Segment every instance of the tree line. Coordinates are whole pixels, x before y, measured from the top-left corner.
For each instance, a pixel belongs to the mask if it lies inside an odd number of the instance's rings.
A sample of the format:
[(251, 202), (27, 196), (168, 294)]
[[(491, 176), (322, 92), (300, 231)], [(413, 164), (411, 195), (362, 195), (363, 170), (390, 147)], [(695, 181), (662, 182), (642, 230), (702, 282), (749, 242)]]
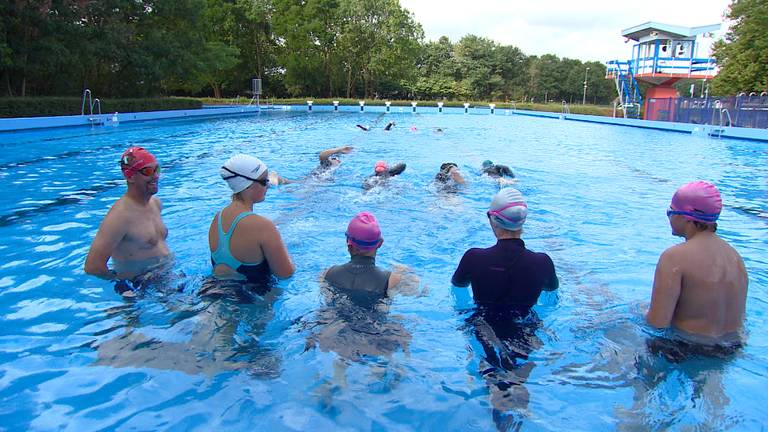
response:
[(584, 62), (550, 54), (539, 56), (526, 55), (517, 47), (470, 34), (454, 42), (443, 36), (437, 41), (425, 41), (421, 25), (395, 0), (6, 0), (0, 3), (0, 93), (9, 96), (76, 95), (89, 87), (99, 97), (141, 97), (169, 95), (228, 97), (248, 95), (252, 78), (262, 78), (264, 95), (276, 97), (305, 96), (320, 97), (521, 101), (582, 103), (585, 82), (587, 103), (608, 104), (617, 95), (613, 82), (605, 79), (605, 66), (599, 62)]

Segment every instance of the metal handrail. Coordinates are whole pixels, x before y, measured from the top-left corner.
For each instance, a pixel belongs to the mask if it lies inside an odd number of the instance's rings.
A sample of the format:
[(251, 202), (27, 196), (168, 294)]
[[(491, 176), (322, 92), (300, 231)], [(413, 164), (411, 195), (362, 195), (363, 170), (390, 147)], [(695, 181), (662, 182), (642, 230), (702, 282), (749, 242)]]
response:
[(83, 93), (83, 97), (81, 109), (81, 115), (85, 115), (85, 114), (84, 110), (86, 101), (86, 97), (88, 98), (89, 102), (90, 115), (92, 115), (93, 104), (91, 92), (89, 89), (85, 89)]
[(102, 114), (100, 104), (100, 99), (96, 98), (97, 99), (94, 99), (92, 104), (91, 107), (91, 115), (93, 112), (93, 106), (98, 107), (98, 114), (100, 115)]

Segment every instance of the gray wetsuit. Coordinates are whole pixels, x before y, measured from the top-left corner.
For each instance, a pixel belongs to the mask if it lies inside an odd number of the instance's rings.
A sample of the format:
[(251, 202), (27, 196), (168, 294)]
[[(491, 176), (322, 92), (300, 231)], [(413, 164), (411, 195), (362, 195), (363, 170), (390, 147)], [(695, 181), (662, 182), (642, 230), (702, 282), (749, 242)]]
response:
[(388, 283), (391, 272), (383, 270), (375, 265), (375, 257), (354, 255), (348, 263), (330, 267), (325, 276), (325, 280), (336, 289), (347, 296), (355, 303), (359, 305), (373, 305), (387, 296)]

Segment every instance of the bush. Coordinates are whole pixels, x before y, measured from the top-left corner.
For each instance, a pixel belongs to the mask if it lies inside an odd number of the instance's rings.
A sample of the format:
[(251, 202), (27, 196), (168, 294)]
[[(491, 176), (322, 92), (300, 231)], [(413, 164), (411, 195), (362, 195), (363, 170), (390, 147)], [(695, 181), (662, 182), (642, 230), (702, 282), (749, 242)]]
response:
[[(7, 97), (0, 99), (0, 117), (33, 117), (46, 116), (81, 115), (82, 99), (77, 97)], [(100, 100), (101, 110), (103, 114), (118, 112), (122, 113), (131, 112), (194, 109), (202, 108), (202, 104), (199, 100), (190, 98), (146, 98), (144, 99), (106, 99)], [(86, 105), (85, 113), (90, 114), (89, 109)], [(99, 112), (94, 106), (94, 113)]]

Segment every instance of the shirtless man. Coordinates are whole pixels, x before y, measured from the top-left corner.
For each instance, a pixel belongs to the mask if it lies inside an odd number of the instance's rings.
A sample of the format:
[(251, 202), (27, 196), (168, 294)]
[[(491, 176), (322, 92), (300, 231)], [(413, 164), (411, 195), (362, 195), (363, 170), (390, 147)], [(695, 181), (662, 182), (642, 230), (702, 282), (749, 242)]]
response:
[(655, 273), (651, 304), (646, 316), (647, 322), (657, 328), (672, 327), (693, 337), (693, 341), (715, 344), (737, 339), (744, 318), (748, 279), (743, 261), (737, 251), (716, 234), (717, 222), (722, 206), (720, 194), (715, 185), (702, 181), (682, 185), (675, 193), (667, 213), (673, 235), (684, 237), (686, 242), (668, 248), (660, 257)]
[[(158, 181), (160, 174), (160, 166), (153, 155), (141, 147), (132, 147), (124, 152), (120, 160), (120, 166), (127, 183), (127, 191), (111, 208), (103, 220), (93, 241), (84, 266), (85, 272), (103, 279), (119, 281), (133, 279), (149, 270), (166, 262), (170, 252), (166, 242), (167, 230), (161, 218), (162, 205), (158, 198), (154, 197), (158, 190)], [(123, 285), (115, 288), (125, 296), (126, 289), (131, 289)], [(113, 270), (106, 265), (111, 256)]]

